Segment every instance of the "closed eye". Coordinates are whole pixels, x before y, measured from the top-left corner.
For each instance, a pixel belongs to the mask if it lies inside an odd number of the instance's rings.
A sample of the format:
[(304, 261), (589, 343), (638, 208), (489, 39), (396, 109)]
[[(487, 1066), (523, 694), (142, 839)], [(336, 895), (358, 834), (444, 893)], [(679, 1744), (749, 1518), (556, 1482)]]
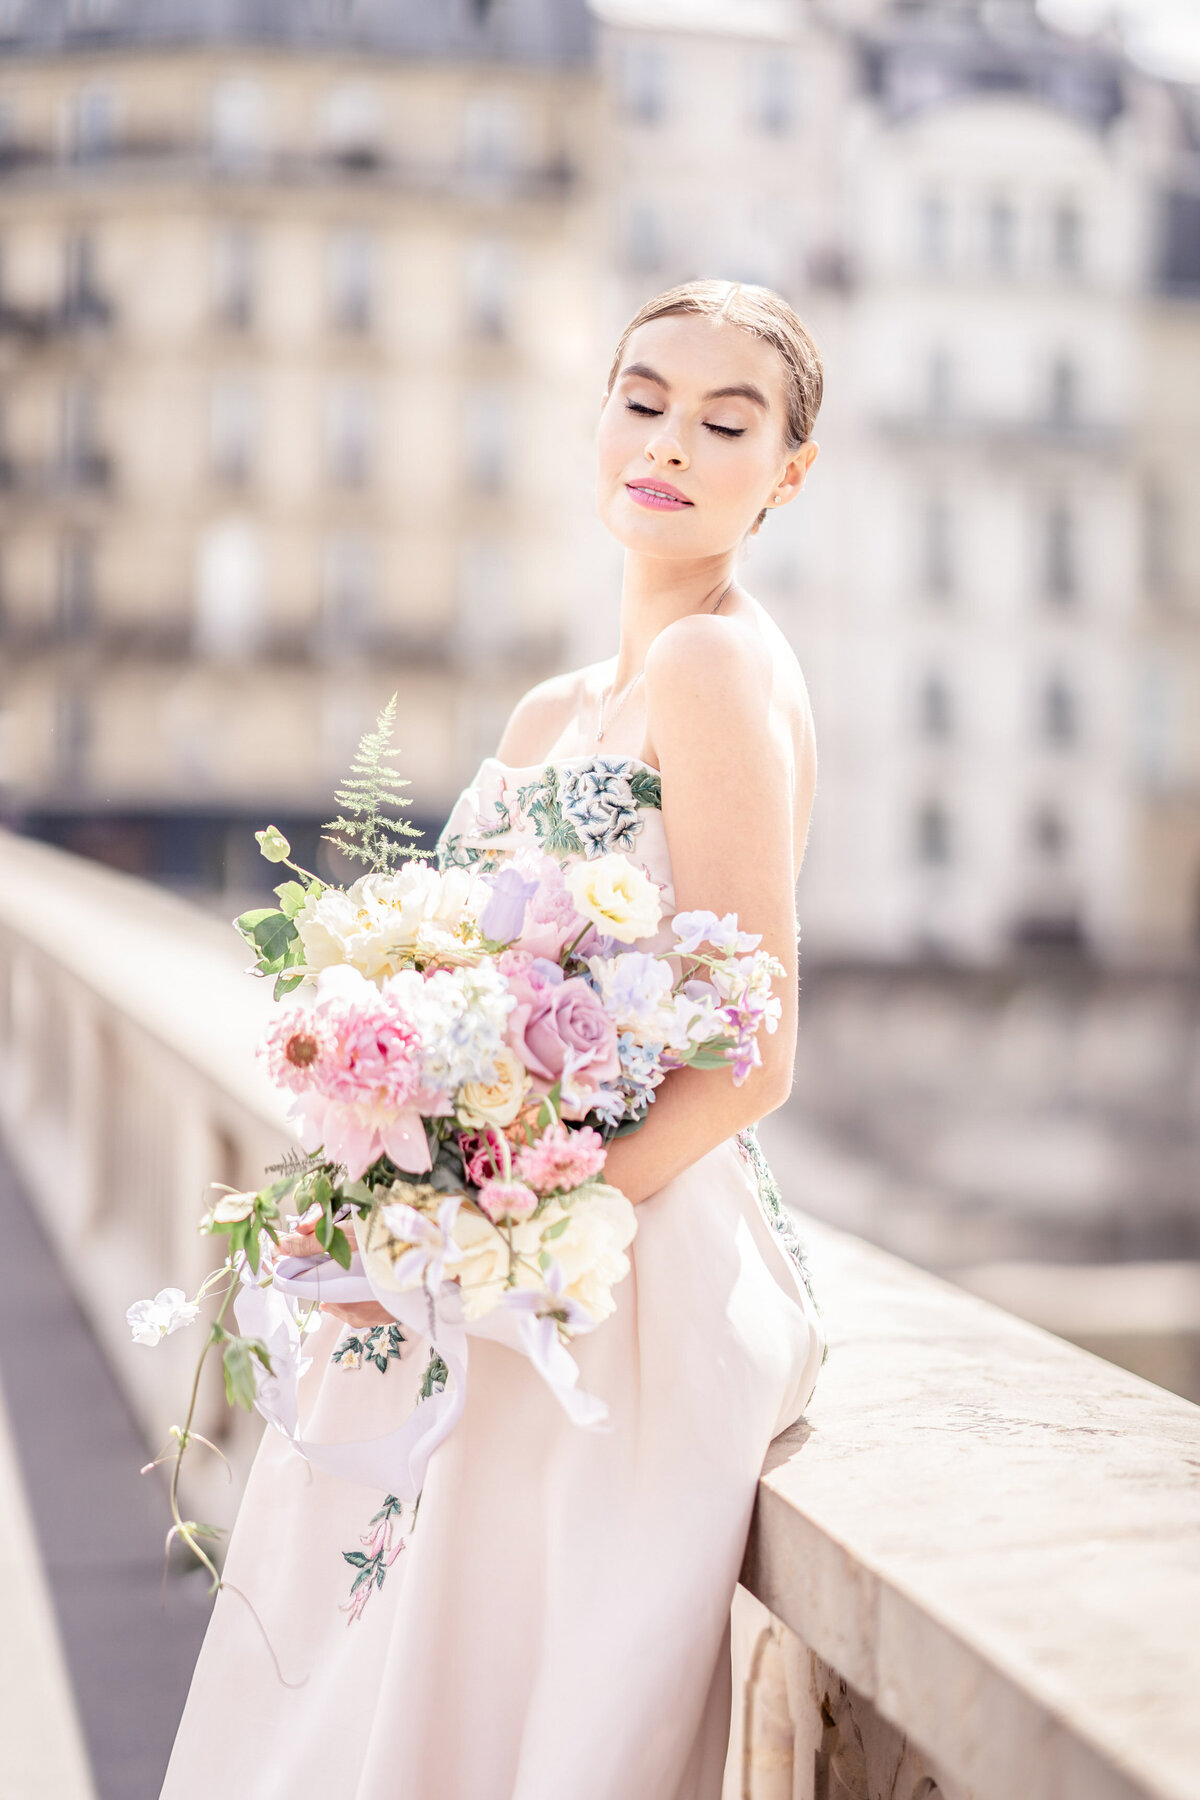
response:
[[(706, 429), (729, 438), (735, 438), (743, 435), (745, 428), (733, 428), (705, 422)], [(646, 416), (662, 416), (661, 411), (632, 401), (626, 401), (627, 409)]]

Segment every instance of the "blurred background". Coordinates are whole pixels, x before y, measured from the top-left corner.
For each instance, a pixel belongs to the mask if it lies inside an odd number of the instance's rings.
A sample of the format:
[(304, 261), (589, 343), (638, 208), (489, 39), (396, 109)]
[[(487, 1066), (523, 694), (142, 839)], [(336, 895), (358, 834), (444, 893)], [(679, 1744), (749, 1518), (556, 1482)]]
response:
[[(794, 1097), (762, 1130), (788, 1199), (1195, 1399), (1200, 1391), (1200, 8), (1186, 0), (182, 0), (0, 0), (0, 825), (0, 881), (12, 939), (0, 948), (0, 1117), (26, 1190), (53, 1141), (56, 1069), (122, 1127), (123, 1160), (72, 1179), (98, 1210), (114, 1170), (151, 1194), (171, 1155), (153, 1069), (128, 1051), (119, 1019), (86, 1050), (42, 1002), (19, 932), (53, 917), (88, 992), (129, 970), (127, 937), (164, 948), (140, 1015), (167, 1008), (171, 945), (205, 969), (228, 918), (270, 889), (251, 834), (273, 819), (309, 865), (356, 742), (393, 689), (415, 821), (432, 834), (532, 681), (614, 650), (621, 554), (593, 517), (592, 437), (614, 339), (645, 297), (696, 275), (767, 283), (813, 328), (827, 363), (819, 461), (800, 501), (766, 522), (740, 572), (795, 644), (814, 703), (821, 776), (798, 900), (802, 931), (800, 1048)], [(72, 1334), (72, 1251), (29, 1228), (29, 1291), (43, 1302), (64, 1269), (62, 1342)], [(0, 1347), (36, 1512), (47, 1486), (37, 1406), (22, 1400)], [(189, 1149), (197, 1179), (258, 1180), (217, 1126)], [(114, 937), (74, 945), (62, 875)], [(57, 1390), (98, 1421), (129, 1381), (86, 1399), (75, 1359)], [(112, 1253), (110, 1311), (135, 1296), (130, 1246)], [(30, 862), (38, 840), (85, 861)]]

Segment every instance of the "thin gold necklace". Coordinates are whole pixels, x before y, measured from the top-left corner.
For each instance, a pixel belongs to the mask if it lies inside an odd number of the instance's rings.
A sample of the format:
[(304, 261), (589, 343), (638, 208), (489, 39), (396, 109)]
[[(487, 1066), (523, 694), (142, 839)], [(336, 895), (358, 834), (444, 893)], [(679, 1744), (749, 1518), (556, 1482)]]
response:
[[(618, 714), (636, 685), (642, 678), (644, 671), (639, 671), (628, 684), (621, 698), (606, 724), (604, 715), (606, 699), (611, 697), (611, 687), (601, 694), (599, 706), (599, 724), (593, 741), (597, 743), (602, 741), (606, 731)], [(735, 583), (732, 579), (722, 592), (715, 607), (710, 610), (713, 615), (720, 609), (724, 599)]]

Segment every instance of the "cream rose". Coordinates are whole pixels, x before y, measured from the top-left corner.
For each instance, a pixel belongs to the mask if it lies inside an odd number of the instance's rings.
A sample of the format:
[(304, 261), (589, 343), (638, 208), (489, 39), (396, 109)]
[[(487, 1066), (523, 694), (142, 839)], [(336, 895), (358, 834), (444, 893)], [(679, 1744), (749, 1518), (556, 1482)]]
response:
[(595, 859), (579, 861), (564, 868), (564, 880), (577, 912), (594, 924), (599, 931), (624, 943), (632, 943), (652, 935), (657, 931), (662, 915), (661, 895), (658, 888), (645, 873), (620, 852), (613, 852)]
[(509, 1272), (509, 1253), (505, 1235), (473, 1207), (467, 1206), (460, 1209), (453, 1231), (454, 1241), (463, 1255), (453, 1270), (460, 1280), (463, 1314), (466, 1320), (478, 1319), (493, 1309), (505, 1291)]
[(489, 1125), (501, 1128), (512, 1123), (520, 1111), (531, 1085), (529, 1074), (520, 1060), (510, 1048), (504, 1047), (497, 1052), (495, 1077), (489, 1082), (467, 1082), (459, 1090), (456, 1106), (456, 1114), (459, 1124), (469, 1129), (478, 1131)]

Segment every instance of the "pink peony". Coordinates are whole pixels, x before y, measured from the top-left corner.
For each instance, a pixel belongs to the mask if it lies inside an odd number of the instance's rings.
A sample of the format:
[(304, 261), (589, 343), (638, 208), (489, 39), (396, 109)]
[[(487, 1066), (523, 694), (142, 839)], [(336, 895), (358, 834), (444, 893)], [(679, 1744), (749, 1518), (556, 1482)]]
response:
[(483, 1184), (475, 1198), (480, 1209), (494, 1224), (522, 1222), (532, 1216), (538, 1204), (538, 1197), (526, 1184), (515, 1180), (489, 1179)]
[(515, 1160), (515, 1168), (522, 1180), (542, 1196), (555, 1191), (570, 1191), (601, 1170), (605, 1163), (606, 1151), (601, 1135), (589, 1126), (570, 1130), (560, 1121), (554, 1121), (537, 1141), (521, 1150)]
[(563, 1102), (562, 1110), (567, 1117), (584, 1118), (599, 1087), (620, 1078), (617, 1032), (598, 995), (581, 976), (542, 986), (534, 984), (535, 970), (526, 975), (509, 977), (509, 990), (517, 993), (518, 1003), (508, 1017), (506, 1039), (544, 1092), (567, 1072), (576, 1093), (575, 1102)]

